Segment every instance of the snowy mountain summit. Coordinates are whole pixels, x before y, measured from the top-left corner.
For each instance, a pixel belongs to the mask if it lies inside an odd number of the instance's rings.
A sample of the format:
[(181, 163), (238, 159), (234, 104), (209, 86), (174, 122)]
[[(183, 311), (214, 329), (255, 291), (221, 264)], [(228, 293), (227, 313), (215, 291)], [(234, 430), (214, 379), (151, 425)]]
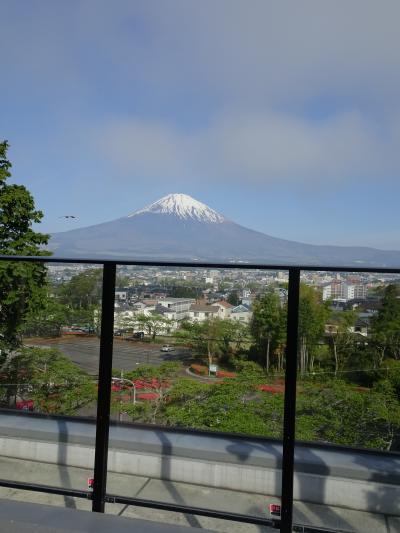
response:
[(191, 219), (198, 222), (215, 223), (219, 224), (227, 221), (227, 219), (206, 205), (185, 194), (169, 194), (144, 208), (135, 212), (128, 217), (128, 218), (147, 213), (152, 214), (164, 214), (173, 215), (183, 220)]
[(153, 261), (183, 261), (195, 264), (200, 261), (212, 263), (248, 263), (264, 265), (320, 265), (357, 266), (398, 267), (400, 263), (400, 252), (376, 250), (371, 248), (327, 246), (314, 245), (285, 240), (261, 233), (242, 226), (224, 217), (206, 205), (185, 194), (170, 194), (147, 206), (129, 215), (107, 222), (52, 235), (49, 247), (57, 257), (105, 258)]

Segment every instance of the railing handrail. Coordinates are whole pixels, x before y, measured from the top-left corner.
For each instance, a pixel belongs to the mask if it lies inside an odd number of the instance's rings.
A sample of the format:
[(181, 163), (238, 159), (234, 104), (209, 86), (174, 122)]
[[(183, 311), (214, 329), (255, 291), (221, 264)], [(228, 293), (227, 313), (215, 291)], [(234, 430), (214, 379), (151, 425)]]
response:
[(121, 258), (71, 258), (41, 255), (37, 256), (5, 255), (0, 255), (0, 261), (34, 262), (57, 263), (92, 264), (104, 265), (111, 264), (129, 266), (170, 267), (195, 268), (213, 268), (243, 270), (279, 270), (288, 271), (295, 268), (304, 271), (373, 273), (400, 274), (400, 265), (398, 268), (384, 267), (359, 266), (349, 265), (340, 266), (315, 264), (298, 264), (294, 263), (280, 264), (250, 263), (232, 263), (196, 261), (177, 261), (145, 260), (137, 259), (129, 260)]

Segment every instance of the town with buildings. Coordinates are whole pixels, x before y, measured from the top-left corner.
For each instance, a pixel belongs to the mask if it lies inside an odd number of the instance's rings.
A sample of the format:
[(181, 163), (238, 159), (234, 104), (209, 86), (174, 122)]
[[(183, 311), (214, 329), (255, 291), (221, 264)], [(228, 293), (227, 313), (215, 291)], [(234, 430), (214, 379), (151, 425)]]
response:
[[(117, 281), (124, 283), (116, 286), (114, 327), (116, 331), (128, 330), (134, 332), (143, 329), (134, 319), (139, 316), (157, 316), (165, 318), (166, 327), (161, 327), (161, 333), (171, 334), (179, 328), (180, 323), (184, 320), (197, 323), (216, 318), (237, 321), (249, 325), (252, 318), (253, 301), (261, 298), (266, 291), (274, 291), (278, 296), (283, 306), (287, 301), (288, 273), (283, 271), (273, 271), (241, 269), (219, 269), (124, 266), (118, 267)], [(367, 336), (370, 319), (379, 307), (379, 298), (376, 294), (376, 288), (399, 282), (400, 276), (395, 274), (385, 274), (363, 273), (364, 274), (303, 271), (301, 277), (302, 282), (311, 287), (319, 294), (322, 302), (328, 302), (333, 311), (357, 311), (358, 318), (352, 330)], [(49, 265), (49, 278), (56, 285), (69, 281), (76, 275), (92, 267), (80, 264)], [(329, 332), (330, 325), (326, 324)]]

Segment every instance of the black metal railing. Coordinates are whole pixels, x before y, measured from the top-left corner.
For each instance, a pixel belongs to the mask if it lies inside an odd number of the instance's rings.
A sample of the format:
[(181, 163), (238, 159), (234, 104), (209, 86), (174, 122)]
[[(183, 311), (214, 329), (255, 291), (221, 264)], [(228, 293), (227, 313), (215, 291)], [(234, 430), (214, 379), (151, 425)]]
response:
[[(400, 274), (400, 269), (386, 268), (371, 268), (348, 266), (303, 265), (245, 264), (199, 262), (136, 261), (100, 259), (10, 256), (0, 256), (1, 261), (54, 263), (93, 264), (103, 265), (103, 272), (99, 374), (96, 431), (94, 481), (93, 492), (67, 489), (41, 485), (0, 480), (0, 486), (19, 489), (23, 489), (74, 497), (92, 499), (92, 511), (104, 512), (105, 503), (120, 503), (211, 517), (273, 527), (284, 533), (295, 531), (330, 531), (325, 528), (293, 524), (293, 489), (297, 372), (298, 319), (300, 288), (300, 275), (302, 271)], [(107, 494), (107, 467), (112, 371), (114, 308), (116, 269), (119, 265), (150, 267), (169, 267), (247, 270), (281, 270), (289, 272), (287, 331), (285, 375), (283, 439), (281, 505), (281, 518), (271, 519), (162, 502)]]

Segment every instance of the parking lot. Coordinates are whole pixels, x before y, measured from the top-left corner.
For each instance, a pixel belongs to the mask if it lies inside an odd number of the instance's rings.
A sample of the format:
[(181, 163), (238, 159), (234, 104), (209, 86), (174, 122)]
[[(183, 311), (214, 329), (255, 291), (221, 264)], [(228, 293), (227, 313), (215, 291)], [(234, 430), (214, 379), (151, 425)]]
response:
[[(168, 361), (189, 361), (191, 357), (191, 353), (189, 349), (181, 347), (176, 347), (173, 351), (167, 352), (161, 351), (162, 345), (140, 341), (129, 341), (118, 338), (114, 338), (114, 343), (113, 368), (125, 370), (131, 370), (135, 368), (140, 364), (146, 364), (159, 365)], [(30, 339), (25, 344), (29, 346), (52, 347), (57, 347), (62, 353), (70, 358), (73, 362), (92, 375), (98, 375), (99, 352), (100, 342), (97, 337), (82, 337), (72, 336), (52, 339)]]

